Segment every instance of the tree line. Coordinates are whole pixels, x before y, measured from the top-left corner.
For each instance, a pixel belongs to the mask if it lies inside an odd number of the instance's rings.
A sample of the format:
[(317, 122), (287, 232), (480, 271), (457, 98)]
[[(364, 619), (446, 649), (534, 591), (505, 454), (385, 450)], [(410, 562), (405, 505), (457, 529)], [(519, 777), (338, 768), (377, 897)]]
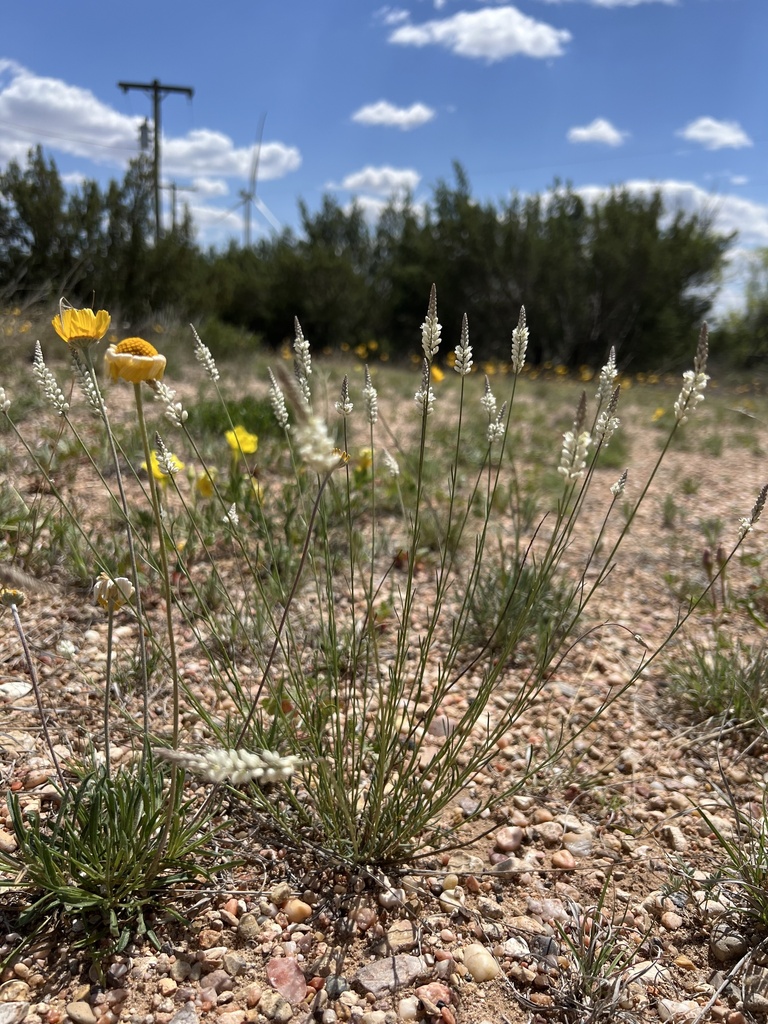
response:
[(189, 213), (154, 246), (151, 167), (143, 157), (131, 162), (122, 181), (112, 181), (104, 190), (92, 180), (67, 189), (55, 165), (39, 147), (29, 152), (25, 167), (13, 161), (0, 176), (0, 299), (5, 303), (51, 302), (64, 293), (74, 302), (107, 308), (138, 330), (160, 312), (211, 325), (212, 351), (230, 328), (245, 331), (266, 345), (279, 345), (290, 332), (295, 314), (315, 347), (332, 349), (374, 341), (393, 358), (413, 352), (432, 280), (438, 283), (440, 317), (447, 340), (458, 337), (462, 314), (468, 313), (472, 340), (481, 359), (507, 358), (511, 331), (524, 303), (531, 327), (530, 360), (540, 363), (599, 366), (613, 345), (622, 365), (633, 370), (674, 369), (687, 357), (701, 322), (710, 312), (733, 236), (718, 233), (707, 212), (666, 211), (661, 192), (641, 196), (616, 187), (595, 203), (588, 203), (572, 187), (556, 182), (546, 193), (490, 202), (476, 201), (462, 166), (454, 164), (452, 181), (439, 181), (426, 204), (417, 204), (409, 197), (387, 206), (373, 225), (358, 206), (345, 207), (327, 194), (316, 211), (299, 201), (300, 228), (265, 237), (248, 249), (233, 242), (224, 252), (198, 247)]

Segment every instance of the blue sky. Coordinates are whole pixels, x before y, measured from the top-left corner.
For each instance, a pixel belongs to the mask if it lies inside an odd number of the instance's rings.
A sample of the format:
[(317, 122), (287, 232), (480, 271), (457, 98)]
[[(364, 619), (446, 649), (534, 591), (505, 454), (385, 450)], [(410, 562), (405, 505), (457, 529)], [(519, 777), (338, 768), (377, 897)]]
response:
[(462, 161), (477, 198), (501, 200), (512, 192), (543, 192), (558, 177), (595, 199), (615, 183), (641, 191), (662, 187), (671, 208), (709, 209), (721, 229), (740, 233), (734, 268), (719, 305), (736, 305), (747, 253), (756, 246), (768, 246), (768, 156), (765, 99), (768, 95), (768, 2), (764, 0), (518, 0), (517, 4), (472, 0), (414, 0), (386, 5), (360, 0), (225, 0), (221, 4), (135, 0), (130, 5), (76, 0), (7, 5), (0, 59), (0, 168), (39, 141), (68, 180), (121, 178), (128, 159), (138, 151), (138, 125), (151, 114), (150, 100), (142, 91), (120, 92), (118, 80), (194, 87), (194, 99), (169, 94), (162, 104), (162, 180), (196, 190), (177, 194), (191, 208), (201, 245), (243, 239), (243, 208), (233, 210), (248, 182), (259, 121), (266, 114), (257, 190), (262, 210), (254, 212), (253, 235), (298, 223), (297, 199), (316, 209), (327, 190), (345, 204), (355, 197), (372, 216), (392, 196), (409, 189), (417, 202), (428, 198), (438, 179), (452, 179), (452, 160)]

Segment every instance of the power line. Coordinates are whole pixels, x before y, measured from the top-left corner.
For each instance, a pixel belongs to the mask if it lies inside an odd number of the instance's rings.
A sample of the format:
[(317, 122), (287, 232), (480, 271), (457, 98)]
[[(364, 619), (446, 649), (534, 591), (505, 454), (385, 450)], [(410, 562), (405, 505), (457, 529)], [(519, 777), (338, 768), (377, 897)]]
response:
[(154, 186), (155, 228), (155, 244), (159, 242), (161, 230), (160, 203), (160, 141), (161, 137), (160, 116), (160, 105), (163, 98), (172, 93), (181, 93), (187, 95), (190, 100), (194, 96), (194, 91), (192, 87), (163, 85), (155, 78), (151, 83), (117, 82), (118, 86), (125, 94), (130, 90), (140, 90), (152, 96), (153, 106), (154, 150), (153, 170)]
[(46, 129), (40, 129), (32, 126), (24, 125), (0, 119), (0, 125), (17, 130), (28, 132), (33, 135), (45, 138), (52, 138), (70, 142), (74, 142), (87, 147), (103, 149), (124, 152), (133, 152), (133, 148), (123, 146), (94, 142), (77, 137), (60, 133)]

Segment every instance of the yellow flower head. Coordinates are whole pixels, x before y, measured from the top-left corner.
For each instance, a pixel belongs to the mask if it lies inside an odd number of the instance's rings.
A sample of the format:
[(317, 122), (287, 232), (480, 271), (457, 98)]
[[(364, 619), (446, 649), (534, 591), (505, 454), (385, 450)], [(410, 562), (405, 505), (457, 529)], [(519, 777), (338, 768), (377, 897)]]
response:
[[(151, 453), (151, 469), (154, 479), (162, 484), (166, 484), (168, 475), (161, 466), (158, 457), (157, 452), (153, 450)], [(185, 468), (183, 463), (173, 454), (169, 454), (172, 465), (178, 471), (182, 470)], [(141, 465), (142, 470), (147, 470), (147, 464), (145, 460)]]
[(105, 364), (112, 380), (120, 378), (135, 384), (144, 381), (158, 381), (162, 379), (166, 366), (166, 358), (157, 352), (154, 346), (140, 338), (135, 337), (126, 339), (115, 345), (110, 345), (105, 354)]
[(198, 497), (206, 500), (212, 498), (215, 492), (214, 486), (214, 482), (217, 472), (216, 467), (212, 467), (209, 471), (198, 474), (195, 479), (195, 490)]
[(445, 375), (441, 368), (435, 365), (432, 365), (431, 370), (431, 377), (432, 381), (438, 383), (444, 380)]
[(360, 472), (366, 472), (371, 468), (373, 461), (373, 452), (371, 448), (367, 447), (361, 449), (357, 463), (356, 470)]
[(111, 320), (110, 315), (103, 309), (95, 313), (91, 308), (77, 309), (65, 304), (63, 298), (60, 303), (60, 312), (51, 322), (58, 335), (68, 344), (79, 349), (84, 349), (101, 340), (108, 330)]
[(228, 430), (225, 435), (227, 442), (234, 453), (239, 454), (252, 454), (256, 452), (258, 445), (258, 436), (250, 433), (243, 426), (239, 425), (232, 430)]

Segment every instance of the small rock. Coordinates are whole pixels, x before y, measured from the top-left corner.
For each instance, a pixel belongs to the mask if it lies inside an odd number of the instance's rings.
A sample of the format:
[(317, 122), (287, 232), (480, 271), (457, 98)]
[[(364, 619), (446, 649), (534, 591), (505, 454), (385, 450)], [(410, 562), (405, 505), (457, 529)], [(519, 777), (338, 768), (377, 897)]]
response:
[(237, 930), (238, 937), (245, 941), (253, 940), (259, 935), (261, 928), (256, 915), (250, 912), (246, 912), (241, 918), (238, 925)]
[(414, 948), (417, 944), (417, 933), (414, 924), (409, 920), (400, 920), (394, 922), (387, 931), (385, 946), (393, 953), (405, 952)]
[(282, 907), (292, 896), (292, 887), (287, 881), (281, 881), (271, 888), (268, 892), (268, 899), (278, 907)]
[(360, 1016), (360, 1024), (385, 1024), (387, 1015), (385, 1011), (381, 1010), (372, 1010)]
[(541, 840), (544, 846), (550, 848), (559, 846), (562, 840), (564, 831), (562, 825), (554, 821), (546, 821), (536, 825), (536, 833)]
[(530, 957), (530, 949), (528, 943), (523, 939), (516, 936), (512, 936), (504, 942), (503, 950), (505, 956), (522, 959)]
[(287, 901), (283, 907), (283, 911), (288, 919), (289, 923), (301, 923), (308, 919), (312, 915), (313, 911), (311, 906), (298, 898), (292, 898)]
[(177, 983), (185, 981), (189, 976), (191, 972), (191, 964), (187, 961), (183, 959), (178, 959), (170, 966), (170, 977)]
[(266, 968), (267, 977), (271, 986), (278, 991), (280, 995), (292, 1005), (297, 1005), (304, 1000), (307, 990), (306, 980), (300, 967), (296, 960), (285, 958), (275, 958), (268, 962)]
[(482, 918), (489, 920), (499, 920), (503, 918), (504, 914), (503, 908), (495, 899), (491, 899), (487, 897), (480, 897), (478, 900), (478, 910)]
[(446, 1005), (450, 1005), (452, 999), (451, 990), (444, 984), (437, 982), (434, 982), (418, 987), (415, 991), (416, 996), (426, 1003), (427, 1001), (439, 1008)]
[(414, 996), (409, 996), (401, 999), (398, 1004), (398, 1013), (400, 1021), (404, 1021), (416, 1020), (419, 1014), (419, 1004), (418, 999)]
[(218, 968), (206, 976), (205, 983), (206, 987), (214, 990), (218, 994), (227, 991), (231, 991), (234, 987), (234, 983), (230, 975), (222, 968)]
[(523, 830), (517, 826), (505, 826), (498, 831), (495, 836), (495, 845), (498, 850), (505, 853), (514, 852), (521, 846), (523, 838)]
[(688, 841), (680, 827), (667, 825), (661, 829), (661, 837), (667, 847), (673, 851), (678, 852), (684, 852), (688, 847)]
[(19, 1024), (27, 1015), (30, 1008), (30, 1004), (26, 1002), (4, 1002), (0, 1004), (0, 1024)]
[(590, 831), (583, 831), (581, 832), (569, 832), (564, 835), (563, 840), (563, 847), (576, 857), (586, 857), (592, 855), (594, 834)]
[(741, 956), (747, 951), (748, 945), (744, 936), (734, 928), (725, 922), (718, 922), (713, 926), (710, 937), (710, 947), (715, 959), (722, 963), (736, 959)]
[(4, 853), (9, 854), (14, 853), (18, 845), (15, 836), (4, 828), (0, 828), (0, 853)]
[(184, 1007), (179, 1010), (170, 1020), (168, 1024), (198, 1024), (198, 1017), (193, 1002), (187, 1002)]
[(218, 1024), (243, 1024), (246, 1017), (246, 1012), (241, 1009), (233, 1010), (218, 1015), (217, 1020)]
[(745, 1010), (763, 1015), (768, 1013), (768, 968), (754, 965), (750, 965), (744, 975), (742, 983), (743, 993), (743, 1004)]
[(224, 955), (222, 962), (223, 968), (230, 977), (236, 977), (244, 973), (247, 966), (247, 962), (239, 953), (233, 952), (229, 952)]
[(659, 998), (656, 1005), (659, 1018), (663, 1021), (667, 1021), (671, 1024), (691, 1024), (701, 1012), (699, 1004), (692, 1000), (679, 1001), (665, 998)]
[(86, 1001), (76, 1001), (66, 1005), (66, 1013), (75, 1024), (96, 1024), (97, 1019), (93, 1009)]
[(368, 964), (360, 968), (354, 978), (354, 983), (358, 988), (371, 993), (378, 998), (408, 986), (428, 973), (428, 968), (423, 958), (406, 954), (402, 954)]
[(23, 980), (14, 979), (6, 982), (0, 986), (0, 1003), (23, 1002), (28, 1002), (30, 995), (30, 986)]
[(406, 900), (406, 894), (404, 889), (400, 888), (387, 888), (380, 892), (378, 898), (378, 903), (386, 909), (391, 910), (403, 906)]
[(253, 983), (246, 988), (244, 994), (247, 1007), (252, 1008), (256, 1007), (259, 1003), (263, 991), (260, 985), (256, 983)]
[(576, 866), (576, 861), (572, 852), (566, 849), (555, 851), (552, 856), (552, 866), (556, 868), (571, 870)]
[(483, 945), (479, 943), (472, 943), (463, 950), (463, 963), (475, 981), (482, 982), (495, 978), (500, 972), (499, 964)]
[(675, 931), (681, 928), (683, 924), (683, 918), (675, 912), (667, 911), (662, 914), (661, 919), (661, 925), (669, 931)]
[(262, 994), (258, 1007), (259, 1011), (269, 1020), (274, 1021), (278, 1024), (286, 1024), (293, 1016), (293, 1011), (289, 1002), (273, 989), (266, 989)]

